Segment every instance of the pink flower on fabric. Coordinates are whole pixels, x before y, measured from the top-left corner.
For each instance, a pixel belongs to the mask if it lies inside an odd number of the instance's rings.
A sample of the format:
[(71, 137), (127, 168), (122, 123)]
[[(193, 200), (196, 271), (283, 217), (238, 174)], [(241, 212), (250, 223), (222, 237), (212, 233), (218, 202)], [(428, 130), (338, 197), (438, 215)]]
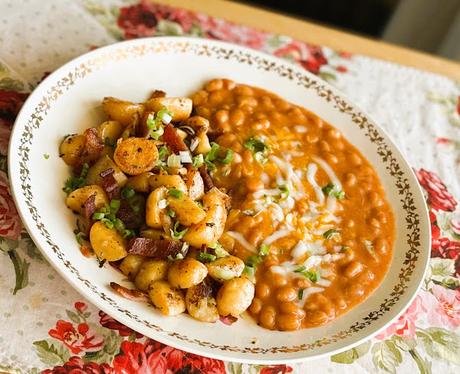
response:
[(75, 328), (72, 323), (58, 319), (55, 329), (49, 330), (49, 335), (54, 338), (59, 340), (67, 346), (73, 354), (78, 354), (83, 351), (96, 351), (102, 348), (104, 339), (95, 337), (87, 323), (81, 323)]
[(2, 171), (0, 171), (0, 236), (6, 238), (14, 240), (18, 240), (22, 228), (22, 224), (21, 222), (16, 208), (13, 201), (9, 188), (9, 183), (6, 174)]
[(450, 211), (454, 211), (457, 205), (457, 203), (452, 195), (448, 191), (446, 187), (439, 177), (434, 173), (428, 171), (424, 169), (421, 169), (415, 173), (420, 184), (426, 191), (428, 195), (427, 201), (431, 208), (435, 210)]
[(267, 37), (266, 33), (247, 27), (231, 23), (221, 19), (215, 18), (202, 14), (196, 14), (199, 24), (204, 35), (209, 38), (235, 43), (256, 49), (262, 49), (266, 43)]
[(431, 324), (436, 326), (447, 327), (454, 329), (460, 326), (460, 289), (454, 290), (438, 285), (434, 285), (431, 290), (431, 293), (425, 293), (424, 302), (428, 311), (428, 322)]
[(328, 61), (324, 55), (321, 48), (316, 46), (311, 46), (305, 43), (294, 41), (278, 49), (274, 53), (274, 55), (279, 57), (288, 58), (298, 63), (307, 70), (315, 74), (319, 73), (321, 66), (327, 64)]
[(426, 310), (423, 305), (421, 297), (418, 295), (406, 311), (406, 312), (399, 317), (398, 320), (391, 325), (383, 332), (377, 335), (376, 338), (382, 340), (390, 337), (395, 334), (401, 336), (401, 337), (412, 338), (415, 336), (416, 328), (416, 322), (421, 313), (426, 312)]

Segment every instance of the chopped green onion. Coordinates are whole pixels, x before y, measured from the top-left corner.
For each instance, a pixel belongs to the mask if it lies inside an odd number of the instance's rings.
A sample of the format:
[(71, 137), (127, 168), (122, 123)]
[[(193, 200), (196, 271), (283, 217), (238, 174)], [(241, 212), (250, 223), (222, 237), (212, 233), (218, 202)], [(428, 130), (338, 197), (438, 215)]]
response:
[(320, 273), (318, 269), (315, 271), (306, 270), (305, 266), (302, 266), (293, 271), (296, 273), (302, 274), (305, 277), (314, 283), (318, 282), (320, 279)]
[(215, 260), (216, 258), (216, 256), (212, 254), (204, 252), (200, 252), (198, 255), (197, 259), (202, 262), (210, 262)]
[(167, 166), (173, 168), (179, 168), (182, 166), (181, 162), (181, 158), (179, 155), (171, 154), (167, 159)]
[(279, 185), (278, 188), (280, 190), (281, 194), (281, 198), (285, 199), (290, 196), (290, 191), (287, 185)]
[(105, 216), (105, 214), (101, 212), (95, 212), (94, 214), (93, 212), (92, 219), (95, 220), (102, 220)]
[(165, 144), (158, 149), (159, 159), (161, 160), (166, 157), (169, 153), (169, 150), (167, 146)]
[(86, 178), (89, 170), (89, 166), (88, 163), (84, 163), (82, 166), (81, 172), (79, 176), (72, 176), (67, 179), (63, 188), (64, 191), (68, 194), (77, 189), (83, 187), (86, 183)]
[(163, 124), (162, 126), (162, 121), (157, 119), (152, 113), (150, 114), (149, 114), (147, 118), (146, 123), (147, 126), (150, 131), (149, 134), (153, 139), (157, 140), (163, 135), (164, 131)]
[(43, 153), (43, 157), (46, 159), (49, 159), (50, 155), (46, 153), (44, 155)]
[(161, 110), (157, 112), (156, 117), (157, 121), (161, 121), (163, 124), (167, 124), (171, 122), (173, 116), (172, 112), (166, 109), (167, 108), (162, 108)]
[(207, 153), (205, 157), (205, 161), (209, 161), (211, 162), (217, 159), (217, 156), (220, 149), (220, 147), (217, 143), (213, 142), (211, 144), (211, 150)]
[(110, 205), (109, 205), (112, 212), (116, 213), (120, 207), (121, 201), (117, 199), (113, 199), (110, 201)]
[(89, 165), (88, 163), (84, 163), (82, 167), (82, 169), (80, 175), (81, 178), (86, 178), (89, 171)]
[(215, 248), (215, 253), (218, 258), (226, 257), (230, 255), (229, 254), (221, 245), (219, 247)]
[(220, 162), (224, 164), (230, 164), (233, 159), (234, 151), (230, 149), (227, 149), (225, 157), (221, 159), (219, 159)]
[(225, 154), (225, 156), (221, 157), (220, 156), (220, 155), (224, 149), (219, 145), (216, 143), (212, 142), (211, 145), (211, 150), (205, 155), (204, 160), (210, 170), (212, 171), (216, 169), (216, 164), (215, 166), (214, 162), (217, 161), (223, 164), (228, 164), (232, 161), (234, 153), (232, 149), (226, 149)]
[(245, 147), (250, 150), (254, 153), (265, 153), (269, 151), (269, 147), (261, 140), (255, 137), (250, 137), (244, 144)]
[(244, 145), (247, 149), (251, 150), (254, 155), (254, 157), (257, 161), (261, 163), (265, 163), (267, 161), (267, 157), (266, 156), (270, 149), (263, 141), (255, 137), (250, 137), (244, 144)]
[(262, 256), (267, 256), (269, 253), (270, 252), (269, 247), (267, 244), (262, 244), (260, 248), (259, 249), (259, 255)]
[(182, 239), (188, 230), (188, 228), (186, 228), (180, 231), (178, 229), (179, 223), (177, 220), (173, 226), (173, 229), (170, 229), (171, 237), (177, 240)]
[(168, 194), (173, 197), (178, 199), (182, 198), (183, 194), (183, 192), (177, 189), (173, 188), (172, 188), (168, 190)]
[(122, 220), (118, 218), (117, 217), (114, 221), (113, 219), (114, 226), (117, 231), (122, 232), (125, 230), (125, 226)]
[(345, 197), (345, 192), (341, 190), (338, 190), (337, 186), (332, 183), (329, 183), (321, 189), (327, 196), (333, 196), (340, 200), (344, 199)]
[(298, 300), (302, 300), (303, 297), (304, 289), (299, 289), (298, 294)]
[(122, 237), (126, 239), (127, 239), (131, 238), (135, 236), (135, 232), (133, 230), (125, 229), (122, 232)]
[(204, 158), (202, 154), (201, 154), (194, 156), (192, 160), (192, 164), (195, 168), (199, 168), (200, 166), (204, 164)]
[(255, 268), (252, 266), (246, 265), (243, 271), (244, 274), (250, 277), (254, 277), (255, 273)]
[(129, 187), (124, 187), (121, 192), (121, 196), (125, 199), (129, 199), (132, 198), (135, 194), (135, 190), (133, 188)]
[(174, 216), (175, 218), (176, 214), (172, 209), (168, 209), (167, 214), (168, 216), (173, 218)]
[(82, 232), (77, 232), (76, 234), (75, 232), (75, 237), (77, 241), (80, 246), (84, 244), (84, 240), (88, 239), (87, 238), (86, 234), (85, 234)]
[(263, 262), (263, 260), (261, 256), (256, 255), (252, 255), (248, 257), (246, 261), (246, 265), (250, 266), (255, 267)]
[(328, 240), (334, 237), (334, 236), (339, 234), (339, 230), (332, 228), (334, 229), (330, 229), (323, 233), (323, 237)]
[(105, 224), (107, 228), (112, 229), (114, 228), (114, 223), (110, 220), (107, 218), (101, 218), (103, 219), (99, 220)]

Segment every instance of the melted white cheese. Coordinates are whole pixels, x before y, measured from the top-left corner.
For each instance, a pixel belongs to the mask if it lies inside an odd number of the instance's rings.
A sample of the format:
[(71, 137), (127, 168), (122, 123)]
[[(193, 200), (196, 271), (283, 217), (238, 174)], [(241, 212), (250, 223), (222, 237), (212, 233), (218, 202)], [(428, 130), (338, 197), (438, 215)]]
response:
[(317, 165), (313, 163), (310, 163), (307, 168), (307, 179), (310, 184), (313, 188), (315, 192), (319, 206), (324, 204), (324, 195), (321, 188), (317, 183), (315, 179), (315, 175), (317, 171)]
[(257, 252), (255, 248), (247, 241), (241, 233), (233, 231), (228, 231), (225, 233), (234, 239), (241, 245), (246, 249), (250, 251), (255, 253)]
[(312, 156), (313, 160), (319, 164), (326, 173), (330, 179), (333, 184), (340, 190), (342, 190), (342, 186), (340, 181), (330, 166), (325, 161), (320, 158), (316, 156)]
[(269, 245), (281, 238), (286, 236), (290, 234), (291, 232), (291, 230), (283, 229), (276, 231), (265, 239), (263, 243), (267, 245)]

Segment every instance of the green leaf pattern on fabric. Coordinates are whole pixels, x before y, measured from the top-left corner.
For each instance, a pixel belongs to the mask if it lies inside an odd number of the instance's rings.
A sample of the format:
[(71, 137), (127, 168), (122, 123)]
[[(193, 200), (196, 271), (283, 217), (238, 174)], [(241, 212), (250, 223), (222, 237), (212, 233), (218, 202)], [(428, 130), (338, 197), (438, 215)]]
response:
[(344, 352), (331, 356), (331, 361), (334, 362), (346, 364), (351, 364), (357, 360), (359, 358), (365, 355), (369, 350), (371, 346), (371, 343), (372, 342), (368, 341), (364, 343), (359, 345), (358, 346)]
[(374, 344), (371, 351), (373, 356), (372, 359), (375, 366), (388, 372), (394, 374), (396, 374), (397, 368), (402, 362), (402, 355), (400, 351), (396, 346), (394, 342), (390, 340), (387, 340)]
[(35, 347), (36, 351), (42, 362), (48, 365), (53, 366), (61, 365), (68, 361), (70, 357), (70, 354), (68, 350), (62, 343), (54, 341), (46, 340), (43, 340), (32, 343)]

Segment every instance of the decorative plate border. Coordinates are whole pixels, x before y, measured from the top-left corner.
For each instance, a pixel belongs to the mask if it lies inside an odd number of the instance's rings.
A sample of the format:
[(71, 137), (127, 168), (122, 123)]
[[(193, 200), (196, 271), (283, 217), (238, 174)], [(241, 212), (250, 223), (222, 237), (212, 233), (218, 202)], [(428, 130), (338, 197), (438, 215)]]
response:
[[(307, 74), (296, 71), (288, 64), (245, 51), (224, 43), (209, 45), (178, 38), (175, 40), (150, 40), (138, 45), (121, 44), (121, 46), (104, 54), (98, 55), (79, 65), (53, 85), (39, 101), (20, 136), (20, 145), (17, 150), (20, 161), (19, 167), (22, 195), (37, 229), (65, 268), (71, 273), (92, 292), (126, 317), (146, 326), (155, 331), (194, 345), (229, 352), (260, 354), (269, 353), (292, 353), (311, 350), (331, 344), (344, 339), (361, 330), (377, 320), (392, 308), (404, 294), (407, 288), (420, 254), (420, 216), (415, 205), (414, 196), (408, 179), (389, 146), (377, 128), (360, 112), (355, 110), (348, 102), (324, 85)], [(110, 62), (152, 54), (165, 52), (184, 53), (210, 57), (218, 60), (223, 59), (250, 65), (259, 70), (274, 72), (280, 76), (295, 82), (299, 86), (316, 91), (318, 95), (328, 102), (332, 102), (335, 107), (350, 118), (377, 148), (377, 152), (394, 182), (400, 196), (403, 209), (406, 213), (405, 218), (407, 232), (406, 241), (408, 249), (405, 253), (404, 266), (399, 270), (398, 282), (394, 285), (389, 297), (385, 298), (377, 310), (369, 312), (366, 317), (347, 328), (329, 337), (324, 337), (313, 342), (298, 345), (263, 348), (257, 347), (242, 347), (216, 344), (191, 338), (176, 332), (169, 332), (121, 307), (105, 293), (100, 291), (88, 280), (82, 277), (79, 272), (66, 258), (65, 254), (53, 241), (33, 203), (33, 198), (29, 168), (30, 152), (35, 130), (37, 130), (55, 102), (78, 81)]]

